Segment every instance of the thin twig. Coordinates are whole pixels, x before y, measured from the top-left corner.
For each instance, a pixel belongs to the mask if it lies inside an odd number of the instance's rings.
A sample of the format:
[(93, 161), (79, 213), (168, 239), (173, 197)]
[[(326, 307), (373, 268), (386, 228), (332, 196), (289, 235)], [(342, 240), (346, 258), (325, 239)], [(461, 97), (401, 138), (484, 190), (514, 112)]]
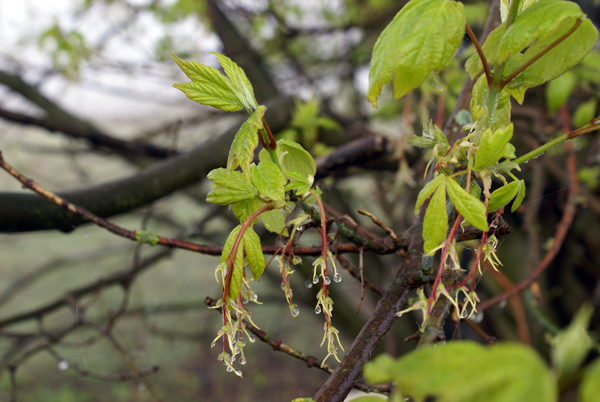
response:
[(478, 40), (468, 23), (465, 24), (466, 31), (476, 50), (478, 54), (483, 67), (487, 82), (489, 88), (493, 88), (494, 84), (491, 72), (483, 51), (480, 45)]
[[(361, 279), (360, 271), (357, 272), (343, 256), (336, 256), (338, 260), (341, 264), (351, 275), (357, 279)], [(363, 278), (364, 285), (371, 289), (374, 293), (380, 296), (385, 292), (379, 287), (367, 279)]]
[(397, 237), (393, 230), (391, 229), (384, 223), (378, 218), (374, 215), (365, 210), (359, 209), (358, 212), (359, 213), (368, 217), (377, 225), (393, 240), (395, 244), (400, 244), (401, 240)]

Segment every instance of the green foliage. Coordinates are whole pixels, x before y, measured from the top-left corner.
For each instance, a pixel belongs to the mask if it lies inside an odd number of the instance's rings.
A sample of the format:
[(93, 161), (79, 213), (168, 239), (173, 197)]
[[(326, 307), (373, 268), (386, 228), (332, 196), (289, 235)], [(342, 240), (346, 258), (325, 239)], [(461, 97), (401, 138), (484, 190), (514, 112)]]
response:
[(207, 201), (214, 204), (221, 205), (227, 205), (250, 199), (254, 197), (257, 191), (246, 181), (241, 173), (234, 171), (229, 171), (223, 168), (219, 168), (208, 173), (207, 178), (215, 183), (212, 189), (207, 196)]
[(260, 193), (272, 201), (277, 201), (284, 204), (285, 198), (284, 186), (286, 185), (287, 181), (281, 170), (272, 161), (262, 161), (257, 167), (252, 170), (252, 181), (255, 185)]
[(581, 307), (575, 317), (567, 328), (559, 332), (552, 342), (553, 345), (551, 353), (552, 363), (558, 376), (563, 377), (576, 371), (586, 357), (593, 346), (593, 342), (587, 331), (594, 308), (588, 304)]
[(576, 127), (580, 127), (590, 122), (596, 115), (597, 103), (596, 99), (590, 99), (590, 100), (579, 105), (575, 111), (573, 115), (572, 123)]
[(246, 253), (246, 257), (252, 273), (254, 280), (258, 280), (264, 271), (265, 267), (265, 261), (261, 246), (260, 239), (254, 230), (250, 227), (246, 229), (243, 235), (244, 249)]
[(473, 342), (457, 341), (446, 344), (425, 347), (412, 352), (399, 359), (392, 365), (388, 359), (376, 359), (365, 366), (365, 377), (370, 383), (390, 378), (398, 385), (394, 393), (402, 398), (410, 397), (417, 402), (423, 402), (426, 398), (434, 396), (441, 402), (460, 402), (479, 401), (494, 402), (519, 401), (554, 402), (557, 397), (556, 381), (552, 373), (537, 354), (531, 349), (523, 345), (506, 343), (495, 346), (485, 347)]
[(227, 170), (233, 170), (240, 166), (247, 180), (250, 181), (250, 165), (252, 162), (255, 150), (258, 144), (258, 130), (262, 129), (262, 118), (267, 108), (261, 105), (241, 126), (236, 135), (232, 144), (228, 158), (227, 165)]
[(446, 208), (446, 186), (443, 184), (438, 186), (433, 195), (427, 208), (423, 225), (423, 236), (425, 240), (424, 247), (424, 253), (427, 254), (438, 247), (446, 238), (447, 228), (447, 220), (448, 220)]
[(486, 217), (487, 216), (485, 207), (483, 203), (472, 195), (468, 193), (455, 181), (451, 179), (446, 179), (448, 195), (455, 207), (462, 216), (464, 216), (467, 221), (477, 228), (485, 232), (489, 231)]
[(600, 377), (600, 358), (596, 358), (591, 364), (589, 364), (584, 371), (582, 383), (579, 390), (579, 402), (595, 402), (600, 394), (600, 381), (598, 380)]
[(576, 75), (571, 71), (567, 71), (560, 77), (549, 82), (546, 86), (545, 91), (548, 109), (552, 113), (556, 113), (560, 107), (562, 107), (568, 100), (576, 84)]
[(411, 90), (421, 85), (432, 71), (439, 72), (449, 61), (460, 44), (464, 34), (464, 26), (466, 19), (464, 7), (460, 2), (441, 0), (411, 0), (395, 17), (378, 38), (373, 51), (369, 76), (369, 85), (368, 98), (375, 108), (383, 86), (393, 79), (394, 97), (398, 99)]
[(48, 42), (53, 43), (52, 58), (53, 68), (71, 79), (78, 79), (82, 62), (89, 59), (92, 53), (83, 36), (78, 30), (72, 30), (66, 33), (57, 22), (41, 34), (38, 42), (39, 48), (44, 48)]
[(488, 129), (483, 133), (475, 159), (474, 170), (479, 171), (489, 168), (501, 159), (506, 152), (506, 148), (513, 134), (513, 126), (512, 123), (505, 129), (496, 130), (492, 135), (492, 130)]
[(490, 199), (488, 203), (488, 212), (493, 212), (508, 204), (517, 194), (519, 192), (521, 184), (519, 181), (514, 181), (506, 185), (501, 187), (495, 191), (491, 193)]

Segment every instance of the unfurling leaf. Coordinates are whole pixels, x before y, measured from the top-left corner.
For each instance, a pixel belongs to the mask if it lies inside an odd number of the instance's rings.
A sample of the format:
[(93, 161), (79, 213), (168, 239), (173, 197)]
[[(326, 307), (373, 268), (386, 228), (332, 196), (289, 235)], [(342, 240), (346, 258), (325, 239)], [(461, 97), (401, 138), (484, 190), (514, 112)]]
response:
[(221, 205), (227, 205), (250, 199), (256, 195), (256, 191), (244, 178), (241, 173), (234, 171), (228, 171), (222, 168), (218, 168), (211, 171), (207, 176), (207, 178), (215, 183), (212, 190), (207, 196), (207, 201), (214, 204)]
[(485, 232), (488, 232), (487, 215), (485, 207), (483, 203), (472, 195), (466, 192), (457, 182), (449, 178), (446, 181), (446, 186), (449, 196), (457, 211), (471, 224), (477, 228)]
[(495, 211), (506, 205), (516, 196), (519, 191), (520, 187), (520, 182), (514, 181), (492, 192), (490, 199), (488, 203), (488, 207), (487, 212), (490, 213)]
[(375, 108), (383, 86), (393, 79), (394, 97), (398, 99), (411, 90), (421, 85), (432, 71), (439, 72), (451, 59), (463, 38), (466, 18), (463, 4), (458, 2), (443, 0), (410, 0), (380, 35), (374, 47), (369, 76), (368, 98)]
[(220, 263), (230, 262), (232, 257), (233, 260), (230, 287), (229, 295), (230, 294), (231, 299), (236, 300), (240, 293), (244, 268), (243, 257), (243, 250), (244, 246), (243, 237), (239, 242), (235, 256), (230, 256), (233, 250), (234, 245), (240, 230), (241, 230), (241, 225), (237, 225), (230, 233), (224, 245), (220, 260)]
[(264, 271), (265, 267), (265, 261), (261, 246), (260, 239), (252, 227), (248, 227), (244, 233), (243, 237), (244, 243), (244, 248), (246, 253), (246, 257), (254, 279), (258, 280)]
[(431, 199), (426, 211), (423, 224), (424, 252), (426, 254), (438, 247), (446, 238), (447, 230), (446, 192), (445, 185), (439, 185), (435, 191)]
[(290, 140), (282, 139), (277, 142), (277, 154), (281, 165), (284, 172), (296, 172), (306, 177), (310, 180), (311, 176), (313, 180), (316, 173), (316, 164), (313, 157), (299, 144)]
[(483, 133), (476, 156), (474, 167), (474, 171), (480, 171), (490, 167), (501, 159), (505, 152), (506, 145), (507, 145), (512, 137), (513, 131), (513, 126), (512, 123), (505, 129), (496, 130), (493, 135), (490, 128)]
[(258, 104), (255, 98), (253, 89), (251, 84), (242, 68), (240, 68), (237, 64), (227, 57), (221, 54), (212, 52), (211, 54), (216, 55), (225, 72), (231, 81), (233, 90), (240, 102), (249, 113), (257, 109)]
[(186, 61), (178, 58), (172, 54), (173, 59), (192, 82), (175, 84), (174, 87), (184, 92), (189, 99), (204, 105), (211, 106), (224, 111), (233, 112), (240, 110), (244, 107), (233, 90), (232, 83), (216, 69), (193, 61)]
[(261, 214), (260, 217), (266, 229), (275, 234), (280, 235), (288, 236), (288, 232), (286, 228), (285, 218), (281, 210), (278, 209), (274, 210), (267, 211)]

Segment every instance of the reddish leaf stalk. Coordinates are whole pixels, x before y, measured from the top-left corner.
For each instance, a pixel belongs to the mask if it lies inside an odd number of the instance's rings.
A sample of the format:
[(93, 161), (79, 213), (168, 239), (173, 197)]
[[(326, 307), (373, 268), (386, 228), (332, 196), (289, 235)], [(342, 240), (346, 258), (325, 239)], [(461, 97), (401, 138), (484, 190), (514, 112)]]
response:
[(491, 72), (483, 51), (475, 35), (470, 26), (466, 23), (465, 25), (466, 31), (476, 50), (479, 56), (482, 63), (487, 82), (488, 88), (492, 88), (494, 84)]

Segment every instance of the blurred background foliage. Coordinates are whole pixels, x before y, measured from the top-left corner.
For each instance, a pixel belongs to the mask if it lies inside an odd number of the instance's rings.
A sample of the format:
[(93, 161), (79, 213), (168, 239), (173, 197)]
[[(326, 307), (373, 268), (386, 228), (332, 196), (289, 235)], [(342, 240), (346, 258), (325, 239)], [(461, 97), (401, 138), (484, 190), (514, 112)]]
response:
[[(298, 141), (319, 158), (321, 188), (331, 216), (344, 216), (381, 236), (380, 229), (355, 211), (366, 208), (399, 234), (408, 229), (414, 220), (413, 208), (429, 155), (404, 144), (403, 138), (419, 132), (429, 120), (443, 128), (468, 77), (461, 67), (474, 50), (466, 39), (446, 70), (430, 76), (423, 87), (397, 102), (386, 87), (376, 110), (365, 101), (370, 55), (378, 35), (405, 3), (389, 0), (286, 1), (282, 0), (83, 0), (0, 2), (0, 147), (5, 158), (24, 173), (52, 191), (82, 190), (127, 178), (213, 144), (209, 141), (239, 124), (239, 118), (191, 103), (170, 85), (183, 79), (170, 54), (217, 67), (212, 51), (223, 52), (246, 70), (260, 102), (273, 105), (266, 115), (268, 122), (278, 112), (283, 118), (278, 135)], [(202, 303), (206, 296), (218, 297), (220, 288), (213, 280), (218, 258), (133, 244), (93, 226), (76, 224), (59, 216), (59, 230), (36, 231), (4, 224), (0, 238), (0, 400), (43, 401), (285, 401), (314, 394), (328, 376), (260, 343), (246, 348), (248, 360), (242, 380), (226, 372), (210, 347), (221, 317)], [(577, 216), (561, 251), (543, 277), (516, 302), (497, 306), (476, 317), (482, 328), (492, 337), (529, 343), (544, 354), (553, 328), (566, 326), (584, 300), (600, 305), (600, 166), (600, 137), (594, 133), (573, 140), (577, 153), (581, 191)], [(520, 176), (527, 181), (528, 195), (517, 213), (503, 215), (514, 231), (500, 242), (501, 275), (487, 270), (476, 291), (483, 300), (524, 278), (536, 265), (552, 241), (567, 195), (568, 180), (564, 166), (564, 150), (560, 147), (524, 166)], [(565, 112), (575, 129), (597, 115), (600, 80), (600, 54), (596, 48), (580, 65), (546, 86), (528, 91), (522, 106), (513, 102), (514, 140), (518, 156), (546, 142), (563, 129)], [(211, 186), (199, 177), (154, 199), (121, 209), (113, 221), (129, 229), (143, 228), (167, 237), (186, 237), (203, 244), (222, 244), (235, 223), (231, 212), (207, 205), (204, 199)], [(317, 289), (306, 287), (312, 260), (308, 258), (290, 279), (301, 316), (291, 317), (281, 289), (276, 264), (270, 266), (256, 288), (263, 305), (252, 307), (256, 324), (272, 336), (303, 352), (321, 357), (322, 318), (313, 312)], [(335, 302), (334, 325), (342, 331), (342, 344), (349, 345), (374, 308), (378, 297), (367, 290), (359, 313), (360, 284), (343, 271), (344, 280), (330, 288)], [(416, 346), (403, 340), (418, 330), (419, 315), (404, 315), (385, 338), (381, 349), (397, 357)], [(364, 276), (385, 289), (399, 266), (398, 256), (364, 255)], [(359, 158), (328, 159), (344, 146), (368, 138), (386, 138), (385, 146)], [(466, 2), (468, 20), (478, 35), (483, 29), (490, 8), (487, 2)], [(5, 173), (0, 176), (0, 207), (25, 191)], [(464, 323), (453, 327), (448, 323), (447, 338), (483, 340)], [(128, 271), (143, 266), (144, 272), (114, 282), (122, 286), (103, 286), (105, 279)], [(159, 367), (159, 372), (136, 380), (120, 380), (119, 374)], [(600, 11), (596, 1), (579, 1), (596, 25)], [(301, 237), (304, 245), (318, 245), (318, 235), (308, 232)], [(460, 250), (466, 263), (472, 257), (469, 242)], [(597, 311), (592, 318), (592, 335), (598, 330), (600, 317)], [(57, 301), (63, 304), (50, 312), (38, 310)], [(40, 215), (55, 215), (54, 209), (42, 205)], [(72, 291), (88, 286), (93, 289), (81, 297)], [(276, 244), (277, 239), (265, 235), (263, 244)], [(26, 319), (10, 320), (32, 311), (39, 311)], [(358, 267), (358, 256), (347, 257), (353, 267)], [(26, 204), (20, 204), (20, 213), (27, 215)], [(0, 221), (11, 218), (5, 208)], [(576, 400), (567, 392), (563, 401)], [(197, 169), (190, 163), (180, 169)], [(77, 324), (77, 314), (87, 321)]]

